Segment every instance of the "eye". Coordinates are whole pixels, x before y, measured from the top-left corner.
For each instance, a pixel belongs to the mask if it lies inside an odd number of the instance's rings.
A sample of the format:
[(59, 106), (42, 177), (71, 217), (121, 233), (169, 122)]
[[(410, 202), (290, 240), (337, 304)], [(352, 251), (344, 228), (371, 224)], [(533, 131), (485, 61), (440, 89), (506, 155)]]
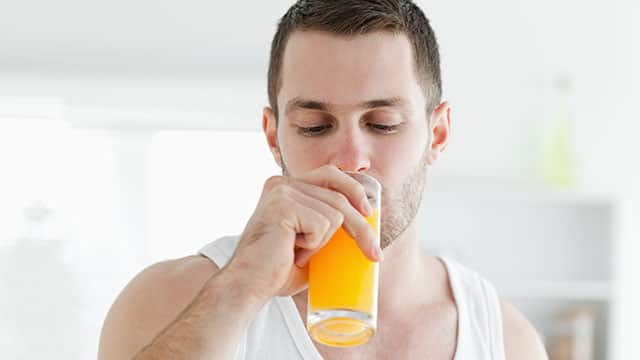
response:
[(298, 132), (303, 135), (308, 136), (316, 136), (324, 134), (325, 132), (331, 128), (331, 125), (319, 125), (321, 126), (305, 127), (298, 127)]
[(391, 133), (395, 133), (398, 129), (399, 128), (399, 124), (393, 125), (386, 125), (370, 123), (366, 125), (377, 132), (387, 134)]

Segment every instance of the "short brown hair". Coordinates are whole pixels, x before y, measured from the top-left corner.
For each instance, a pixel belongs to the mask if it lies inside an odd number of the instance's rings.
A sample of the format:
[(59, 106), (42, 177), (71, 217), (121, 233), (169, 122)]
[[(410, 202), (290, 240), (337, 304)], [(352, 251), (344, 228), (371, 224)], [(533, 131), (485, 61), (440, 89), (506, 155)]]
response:
[(282, 81), (282, 65), (286, 44), (289, 37), (295, 30), (318, 30), (349, 37), (379, 31), (387, 31), (395, 33), (404, 33), (409, 39), (413, 47), (416, 74), (425, 93), (427, 106), (426, 110), (428, 118), (436, 106), (440, 103), (442, 90), (439, 53), (437, 41), (428, 20), (420, 8), (410, 0), (298, 0), (285, 14), (280, 21), (272, 42), (268, 75), (268, 93), (270, 105), (278, 119), (277, 97)]

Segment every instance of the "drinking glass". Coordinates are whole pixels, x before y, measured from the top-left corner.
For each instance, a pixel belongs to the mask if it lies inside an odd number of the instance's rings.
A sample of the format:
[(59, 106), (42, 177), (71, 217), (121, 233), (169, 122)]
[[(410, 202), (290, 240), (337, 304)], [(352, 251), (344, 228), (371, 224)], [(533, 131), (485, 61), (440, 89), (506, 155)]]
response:
[[(307, 328), (310, 334), (317, 342), (336, 347), (345, 347), (356, 346), (367, 342), (375, 333), (377, 326), (377, 309), (379, 264), (370, 260), (365, 256), (352, 236), (341, 226), (332, 237), (329, 242), (310, 259), (309, 268), (309, 278)], [(363, 185), (373, 212), (365, 219), (371, 226), (378, 242), (380, 238), (381, 185), (375, 178), (361, 173), (344, 172)]]

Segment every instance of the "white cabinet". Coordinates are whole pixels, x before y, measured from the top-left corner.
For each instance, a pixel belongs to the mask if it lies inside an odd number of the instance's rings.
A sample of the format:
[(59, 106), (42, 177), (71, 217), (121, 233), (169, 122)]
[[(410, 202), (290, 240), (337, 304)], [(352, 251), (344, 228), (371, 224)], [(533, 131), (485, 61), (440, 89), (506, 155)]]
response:
[(463, 186), (459, 185), (428, 185), (418, 219), (424, 247), (434, 253), (450, 256), (488, 278), (497, 288), (502, 298), (516, 305), (530, 320), (543, 336), (546, 345), (550, 348), (563, 329), (560, 319), (580, 310), (593, 314), (594, 335), (593, 358), (606, 359), (612, 298), (612, 259), (615, 235), (616, 207), (615, 198), (607, 195), (578, 193), (520, 186), (492, 185)]

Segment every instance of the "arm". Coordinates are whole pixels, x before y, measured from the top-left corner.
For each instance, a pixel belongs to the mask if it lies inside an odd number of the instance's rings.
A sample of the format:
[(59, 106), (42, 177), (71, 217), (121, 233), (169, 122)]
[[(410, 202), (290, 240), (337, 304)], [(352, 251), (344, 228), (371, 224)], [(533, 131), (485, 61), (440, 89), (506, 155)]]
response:
[(255, 315), (266, 300), (255, 297), (246, 291), (247, 287), (239, 286), (237, 280), (229, 273), (223, 271), (209, 279), (196, 298), (182, 313), (179, 317), (136, 355), (134, 359), (204, 358), (211, 359), (233, 359), (239, 340)]
[(503, 327), (504, 331), (505, 354), (507, 360), (513, 359), (532, 360), (544, 360), (548, 359), (547, 353), (539, 336), (535, 329), (523, 315), (515, 307), (508, 303), (502, 302)]
[(255, 297), (244, 291), (245, 287), (230, 284), (239, 281), (231, 273), (219, 270), (211, 261), (199, 256), (193, 256), (182, 259), (164, 262), (149, 267), (133, 279), (122, 292), (110, 310), (103, 327), (98, 356), (100, 360), (118, 359), (177, 358), (200, 358), (207, 357), (213, 359), (232, 358), (239, 339), (253, 315), (261, 305)]

